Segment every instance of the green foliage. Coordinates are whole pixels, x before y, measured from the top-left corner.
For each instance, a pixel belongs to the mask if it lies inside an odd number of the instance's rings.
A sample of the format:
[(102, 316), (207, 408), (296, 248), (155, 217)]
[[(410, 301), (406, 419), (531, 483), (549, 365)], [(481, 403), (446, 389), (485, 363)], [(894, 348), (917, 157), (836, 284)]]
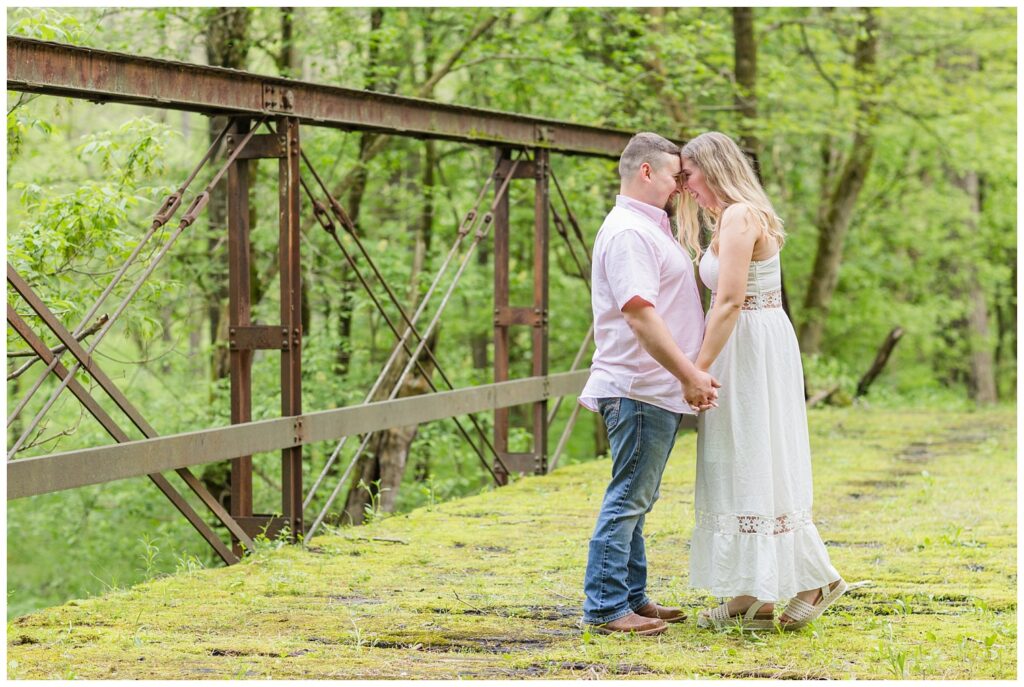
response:
[(147, 479), (141, 478), (9, 502), (8, 507), (7, 567), (9, 578), (7, 603), (9, 618), (39, 607), (60, 603), (70, 598), (84, 598), (97, 593), (113, 591), (180, 569), (182, 559), (191, 560), (196, 564), (211, 565), (215, 556), (211, 549)]
[(380, 509), (380, 501), (383, 491), (387, 491), (387, 488), (381, 488), (381, 480), (374, 480), (369, 486), (361, 479), (358, 484), (358, 488), (366, 492), (369, 496), (369, 501), (364, 508), (364, 522), (370, 524), (384, 516), (384, 514)]
[[(37, 292), (58, 316), (78, 320), (103, 291), (107, 275), (116, 271), (137, 245), (144, 211), (152, 211), (169, 189), (152, 178), (164, 172), (165, 149), (172, 135), (168, 128), (143, 117), (127, 121), (115, 130), (88, 135), (73, 151), (72, 173), (81, 177), (43, 179), (39, 182), (15, 182), (12, 186), (18, 195), (20, 223), (8, 237), (8, 259), (29, 282), (37, 285)], [(128, 318), (129, 326), (141, 327), (144, 338), (151, 338), (156, 321), (142, 313)], [(156, 279), (149, 282), (144, 295), (154, 299), (165, 297), (173, 287), (171, 283)], [(45, 134), (52, 134), (52, 127), (39, 127)], [(80, 278), (83, 274), (93, 278), (87, 281)], [(126, 292), (124, 286), (115, 295)]]
[[(8, 166), (20, 154), (25, 137), (33, 129), (45, 135), (52, 134), (52, 129), (49, 123), (39, 118), (30, 116), (16, 104), (7, 114), (7, 134)], [(19, 100), (23, 99), (22, 95)]]
[(849, 368), (839, 359), (816, 354), (803, 356), (803, 369), (807, 388), (813, 393), (831, 389), (836, 386), (848, 396), (852, 395), (856, 389), (857, 380)]
[(8, 17), (8, 34), (47, 41), (80, 44), (84, 38), (85, 28), (79, 20), (74, 15), (61, 10), (50, 8), (19, 8), (12, 10)]

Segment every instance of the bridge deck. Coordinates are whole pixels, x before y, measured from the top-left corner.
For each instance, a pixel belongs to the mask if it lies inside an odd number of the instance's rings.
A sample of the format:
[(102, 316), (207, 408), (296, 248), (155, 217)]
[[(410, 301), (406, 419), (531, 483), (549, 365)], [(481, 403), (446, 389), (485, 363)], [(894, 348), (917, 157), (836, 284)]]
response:
[[(1015, 440), (1013, 408), (969, 413), (856, 409), (813, 411), (811, 417), (816, 493), (816, 521), (836, 565), (851, 583), (861, 582), (813, 632), (765, 636), (757, 642), (698, 630), (690, 620), (658, 639), (586, 637), (576, 628), (587, 542), (608, 469), (607, 460), (567, 466), (543, 478), (526, 478), (510, 487), (313, 539), (310, 550), (293, 547), (262, 551), (239, 566), (178, 574), (127, 590), (34, 613), (8, 624), (8, 676), (12, 678), (359, 678), (680, 677), (767, 677), (890, 678), (901, 662), (910, 678), (1013, 678), (1016, 664), (1016, 557)], [(686, 433), (669, 465), (659, 502), (647, 521), (652, 594), (695, 611), (708, 600), (686, 587), (687, 543), (692, 524), (694, 434)]]

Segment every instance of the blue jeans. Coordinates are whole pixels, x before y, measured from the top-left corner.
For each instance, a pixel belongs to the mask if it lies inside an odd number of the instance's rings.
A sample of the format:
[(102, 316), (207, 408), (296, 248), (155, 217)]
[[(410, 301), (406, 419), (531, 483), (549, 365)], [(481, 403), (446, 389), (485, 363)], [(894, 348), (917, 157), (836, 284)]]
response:
[(647, 562), (643, 534), (644, 519), (659, 496), (659, 486), (668, 457), (673, 447), (682, 415), (642, 402), (623, 397), (599, 399), (599, 410), (607, 428), (612, 455), (612, 478), (607, 488), (590, 545), (585, 581), (584, 623), (604, 624), (628, 615), (651, 601), (646, 595)]

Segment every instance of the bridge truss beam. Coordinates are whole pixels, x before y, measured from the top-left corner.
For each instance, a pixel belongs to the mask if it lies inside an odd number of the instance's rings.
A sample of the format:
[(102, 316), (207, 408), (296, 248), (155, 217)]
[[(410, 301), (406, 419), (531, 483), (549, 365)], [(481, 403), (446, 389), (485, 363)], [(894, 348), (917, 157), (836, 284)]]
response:
[(351, 130), (367, 130), (405, 136), (443, 139), (477, 144), (548, 149), (565, 154), (617, 158), (632, 134), (628, 132), (420, 99), (299, 81), (230, 69), (164, 60), (83, 47), (7, 36), (8, 90), (72, 97), (98, 102), (115, 102), (211, 114), (288, 116), (301, 123)]

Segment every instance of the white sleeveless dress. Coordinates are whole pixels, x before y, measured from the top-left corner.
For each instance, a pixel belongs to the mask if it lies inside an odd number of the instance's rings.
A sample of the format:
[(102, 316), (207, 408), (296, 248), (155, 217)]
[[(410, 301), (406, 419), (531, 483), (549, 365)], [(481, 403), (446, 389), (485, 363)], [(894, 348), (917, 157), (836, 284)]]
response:
[[(700, 413), (698, 420), (695, 522), (690, 551), (690, 586), (707, 589), (716, 597), (750, 595), (769, 603), (791, 598), (799, 591), (818, 588), (839, 578), (811, 517), (813, 490), (801, 360), (795, 332), (781, 305), (781, 273), (779, 253), (770, 259), (751, 262), (748, 275), (747, 296), (732, 334), (709, 371), (721, 384), (717, 407)], [(719, 260), (710, 250), (702, 258), (699, 271), (702, 280), (714, 294), (717, 288)]]

